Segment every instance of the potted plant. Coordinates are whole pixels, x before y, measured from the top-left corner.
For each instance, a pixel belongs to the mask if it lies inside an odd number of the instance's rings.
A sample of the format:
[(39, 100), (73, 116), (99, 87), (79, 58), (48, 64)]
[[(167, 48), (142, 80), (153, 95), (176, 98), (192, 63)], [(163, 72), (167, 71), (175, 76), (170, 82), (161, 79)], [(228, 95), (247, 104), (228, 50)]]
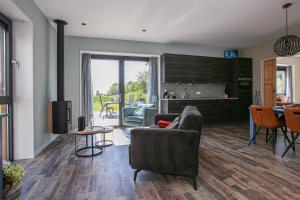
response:
[(4, 185), (3, 198), (6, 200), (13, 200), (18, 199), (19, 195), (20, 197), (22, 186), (22, 178), (24, 177), (25, 173), (23, 167), (22, 167), (18, 164), (14, 165), (4, 165), (3, 170), (3, 181)]

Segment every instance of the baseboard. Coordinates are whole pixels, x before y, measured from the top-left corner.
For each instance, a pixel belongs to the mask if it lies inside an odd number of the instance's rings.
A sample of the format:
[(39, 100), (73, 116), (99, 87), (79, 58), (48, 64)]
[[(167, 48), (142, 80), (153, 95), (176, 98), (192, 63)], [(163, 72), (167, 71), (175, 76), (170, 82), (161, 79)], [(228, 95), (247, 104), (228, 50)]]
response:
[(34, 156), (35, 157), (39, 154), (50, 144), (60, 135), (57, 134), (51, 134), (50, 139), (49, 141), (41, 146), (35, 151)]

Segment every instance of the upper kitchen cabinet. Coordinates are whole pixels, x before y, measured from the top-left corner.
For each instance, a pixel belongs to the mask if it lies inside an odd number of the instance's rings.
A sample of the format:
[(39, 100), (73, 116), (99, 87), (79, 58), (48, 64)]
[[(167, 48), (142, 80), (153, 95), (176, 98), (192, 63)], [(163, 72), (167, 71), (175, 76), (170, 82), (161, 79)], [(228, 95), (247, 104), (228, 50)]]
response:
[(186, 55), (168, 54), (163, 54), (161, 57), (161, 78), (162, 82), (169, 83), (207, 83), (230, 82), (233, 80), (233, 67), (231, 59), (217, 58), (213, 57), (193, 56)]
[(213, 82), (232, 82), (233, 80), (233, 64), (231, 59), (219, 58), (212, 58), (210, 62), (210, 67), (213, 73), (212, 83)]
[(237, 73), (238, 74), (236, 74), (238, 78), (251, 78), (252, 76), (252, 59), (250, 58), (235, 58), (237, 59), (233, 59), (234, 70), (235, 69)]

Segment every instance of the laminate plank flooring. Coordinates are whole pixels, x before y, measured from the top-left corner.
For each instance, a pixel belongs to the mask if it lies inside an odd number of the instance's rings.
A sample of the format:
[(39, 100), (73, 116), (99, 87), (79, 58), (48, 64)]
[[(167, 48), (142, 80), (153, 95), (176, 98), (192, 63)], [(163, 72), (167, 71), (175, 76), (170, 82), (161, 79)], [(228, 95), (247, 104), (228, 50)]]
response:
[[(203, 129), (199, 151), (199, 162), (198, 191), (194, 190), (190, 180), (184, 177), (166, 176), (146, 171), (140, 172), (136, 182), (133, 182), (133, 172), (128, 163), (128, 145), (112, 146), (106, 148), (102, 154), (95, 157), (81, 158), (74, 155), (74, 141), (71, 135), (61, 135), (40, 154), (34, 159), (18, 161), (25, 167), (26, 173), (21, 199), (43, 200), (48, 199), (68, 199), (72, 200), (79, 199), (103, 199), (112, 200), (139, 199), (143, 200), (154, 199), (162, 200), (173, 199), (183, 200), (206, 199), (216, 200), (223, 199), (249, 199), (253, 200), (270, 199), (274, 200), (291, 199), (300, 199), (300, 153), (299, 146), (295, 154), (291, 151), (283, 158), (279, 158), (286, 145), (282, 136), (278, 136), (276, 155), (272, 154), (271, 143), (265, 144), (265, 134), (262, 130), (257, 139), (257, 144), (248, 146), (248, 129), (247, 124), (227, 124), (210, 126)], [(85, 142), (83, 137), (81, 143)]]

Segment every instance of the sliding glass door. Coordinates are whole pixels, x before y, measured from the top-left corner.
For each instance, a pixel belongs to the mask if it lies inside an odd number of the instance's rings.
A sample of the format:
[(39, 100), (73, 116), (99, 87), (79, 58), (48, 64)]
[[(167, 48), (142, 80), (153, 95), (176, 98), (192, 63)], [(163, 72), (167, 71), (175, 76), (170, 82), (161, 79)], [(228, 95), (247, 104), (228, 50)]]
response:
[(125, 106), (137, 106), (137, 104), (141, 104), (146, 103), (149, 101), (148, 87), (149, 89), (149, 62), (147, 61), (142, 61), (144, 60), (138, 61), (131, 60), (129, 61), (125, 61), (124, 64), (124, 70), (125, 92)]
[(119, 60), (103, 59), (91, 59), (91, 70), (93, 93), (93, 98), (94, 120), (94, 124), (100, 126), (115, 126), (119, 125), (119, 93), (120, 95), (119, 88)]
[(133, 57), (111, 56), (92, 55), (91, 64), (91, 70), (93, 93), (94, 125), (105, 126), (122, 126), (122, 118), (124, 114), (123, 107), (139, 103), (144, 103), (148, 102), (148, 97), (147, 90), (148, 92), (149, 69), (149, 58)]

